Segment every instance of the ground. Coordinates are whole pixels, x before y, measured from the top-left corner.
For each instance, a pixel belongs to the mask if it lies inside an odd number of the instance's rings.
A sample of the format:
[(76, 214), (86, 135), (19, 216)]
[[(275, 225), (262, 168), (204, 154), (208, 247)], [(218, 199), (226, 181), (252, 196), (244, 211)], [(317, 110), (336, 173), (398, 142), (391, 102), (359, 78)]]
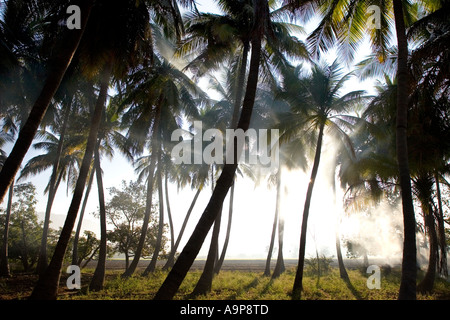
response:
[[(197, 299), (222, 300), (289, 300), (295, 275), (295, 261), (286, 260), (286, 272), (273, 281), (270, 277), (263, 276), (264, 260), (232, 260), (226, 262), (222, 271), (214, 279), (212, 290), (208, 295), (194, 298)], [(313, 265), (308, 265), (305, 270), (303, 299), (312, 300), (374, 300), (397, 299), (400, 280), (400, 269), (395, 266), (391, 268), (381, 268), (380, 289), (370, 289), (366, 286), (369, 275), (364, 268), (354, 263), (347, 267), (350, 279), (350, 283), (343, 281), (339, 276), (339, 269), (331, 262), (329, 269), (321, 272), (320, 277), (315, 270)], [(167, 273), (159, 269), (147, 277), (139, 276), (147, 262), (143, 261), (133, 277), (125, 280), (120, 278), (124, 266), (122, 261), (109, 261), (104, 290), (97, 292), (89, 292), (88, 285), (94, 271), (93, 264), (88, 265), (81, 273), (81, 290), (67, 290), (66, 283), (68, 275), (63, 272), (60, 283), (59, 299), (94, 300), (147, 300), (152, 298), (166, 277)], [(14, 273), (11, 278), (0, 279), (0, 300), (25, 299), (29, 296), (38, 277), (32, 274)], [(204, 261), (197, 261), (189, 273), (174, 299), (193, 299), (190, 295), (200, 275)], [(442, 279), (436, 279), (434, 292), (427, 294), (419, 294), (417, 299), (450, 300), (450, 282)], [(419, 276), (423, 276), (423, 272), (419, 272)]]

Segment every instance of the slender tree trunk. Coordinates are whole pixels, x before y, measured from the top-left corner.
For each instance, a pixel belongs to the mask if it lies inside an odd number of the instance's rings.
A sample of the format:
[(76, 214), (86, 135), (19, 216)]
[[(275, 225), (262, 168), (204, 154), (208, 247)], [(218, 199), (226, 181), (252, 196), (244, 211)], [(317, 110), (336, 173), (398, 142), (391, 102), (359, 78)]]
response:
[(226, 235), (222, 251), (218, 261), (216, 264), (214, 272), (215, 274), (219, 274), (225, 258), (229, 242), (231, 230), (233, 212), (234, 194), (234, 190), (236, 181), (234, 181), (233, 186), (232, 184), (230, 192), (229, 211), (229, 215), (227, 228)]
[(440, 188), (439, 181), (439, 176), (436, 171), (434, 178), (435, 178), (436, 190), (438, 205), (438, 214), (437, 214), (439, 242), (440, 252), (440, 257), (438, 269), (439, 272), (443, 277), (448, 278), (447, 250), (446, 238), (445, 233), (444, 217), (442, 205), (442, 201)]
[(168, 174), (166, 171), (165, 178), (165, 185), (164, 183), (165, 191), (166, 207), (168, 216), (169, 224), (171, 239), (171, 252), (173, 251), (174, 247), (174, 243), (175, 241), (173, 221), (171, 213), (169, 197), (168, 186)]
[[(275, 215), (274, 218), (270, 243), (269, 245), (268, 254), (266, 260), (265, 270), (263, 275), (266, 276), (270, 276), (271, 271), (270, 267), (273, 250), (275, 241), (276, 232), (279, 219), (278, 218), (279, 211), (278, 210), (278, 203), (276, 203)], [(278, 202), (278, 192), (277, 195), (276, 201)]]
[(292, 299), (300, 299), (303, 288), (302, 285), (304, 264), (305, 260), (306, 241), (307, 229), (307, 224), (309, 215), (309, 211), (311, 202), (312, 194), (319, 166), (321, 153), (323, 136), (325, 123), (322, 123), (320, 126), (318, 138), (310, 181), (308, 187), (304, 207), (301, 231), (300, 243), (298, 264), (292, 294)]
[(343, 259), (340, 240), (340, 218), (338, 215), (336, 223), (336, 248), (338, 263), (340, 275), (340, 278), (344, 280), (345, 281), (349, 281), (349, 277), (347, 272), (345, 266)]
[(218, 241), (220, 231), (221, 217), (221, 211), (217, 216), (215, 221), (211, 239), (211, 242), (203, 272), (194, 289), (191, 296), (195, 297), (200, 295), (204, 295), (211, 291), (212, 283), (214, 275), (214, 267), (217, 255)]
[(274, 271), (272, 275), (272, 279), (278, 278), (285, 270), (284, 260), (283, 255), (283, 250), (284, 228), (284, 220), (281, 213), (280, 208), (281, 186), (281, 167), (280, 167), (277, 174), (277, 189), (276, 208), (278, 219), (278, 253), (277, 260)]
[(79, 4), (82, 13), (81, 18), (81, 29), (66, 31), (67, 35), (64, 39), (64, 45), (59, 46), (59, 50), (55, 50), (56, 54), (51, 63), (51, 67), (48, 74), (40, 94), (35, 102), (25, 123), (20, 131), (18, 138), (0, 173), (0, 203), (3, 202), (4, 197), (16, 174), (34, 138), (40, 124), (54, 95), (59, 87), (62, 80), (67, 69), (70, 64), (79, 44), (86, 26), (94, 1), (90, 0), (81, 0)]
[(143, 274), (145, 276), (155, 271), (158, 258), (161, 249), (163, 233), (164, 229), (164, 198), (163, 194), (162, 171), (162, 158), (161, 154), (158, 161), (157, 180), (158, 189), (159, 203), (159, 214), (158, 229), (158, 233), (154, 250), (152, 258), (149, 264)]
[(21, 223), (22, 239), (22, 243), (21, 258), (25, 272), (29, 272), (28, 271), (30, 267), (28, 260), (28, 246), (26, 234), (24, 225), (24, 221), (22, 219)]
[(103, 289), (105, 274), (106, 265), (107, 247), (107, 235), (106, 216), (105, 201), (101, 167), (99, 150), (100, 144), (100, 140), (99, 138), (95, 152), (94, 156), (95, 168), (98, 190), (99, 201), (100, 217), (100, 227), (101, 235), (99, 252), (99, 256), (96, 268), (92, 279), (89, 287), (91, 291), (98, 291)]
[(3, 235), (3, 240), (0, 259), (0, 277), (10, 277), (10, 272), (8, 254), (8, 247), (9, 223), (11, 214), (12, 206), (12, 201), (14, 190), (14, 179), (9, 188), (9, 193), (7, 206), (5, 219), (5, 223)]
[(36, 271), (37, 274), (43, 274), (48, 265), (47, 252), (47, 242), (51, 211), (54, 199), (58, 188), (57, 181), (58, 174), (60, 161), (63, 149), (64, 142), (66, 130), (71, 110), (71, 102), (66, 108), (63, 121), (54, 162), (52, 172), (50, 179), (49, 187), (47, 204), (45, 214), (43, 228), (43, 234), (41, 239), (41, 243)]
[(175, 258), (176, 251), (178, 247), (185, 230), (188, 221), (194, 207), (202, 188), (198, 188), (198, 189), (189, 208), (184, 220), (179, 234), (176, 241), (173, 249), (170, 254), (168, 259), (164, 267), (163, 266), (163, 270), (167, 270), (173, 266)]
[(415, 232), (416, 224), (412, 196), (408, 156), (407, 137), (407, 129), (408, 99), (409, 95), (408, 90), (408, 70), (407, 66), (408, 52), (408, 46), (405, 30), (402, 0), (393, 0), (394, 14), (398, 48), (397, 94), (396, 145), (402, 203), (404, 230), (403, 256), (402, 265), (402, 273), (401, 282), (398, 299), (402, 300), (409, 299), (416, 299), (416, 280), (417, 276), (416, 261), (416, 237)]
[[(221, 209), (225, 198), (233, 182), (237, 166), (237, 160), (232, 164), (225, 164), (221, 174), (217, 181), (215, 189), (205, 210), (202, 215), (191, 236), (172, 269), (156, 294), (154, 299), (172, 299), (185, 277), (200, 250), (205, 238)], [(249, 75), (241, 114), (238, 127), (245, 132), (249, 127), (254, 104), (259, 72), (259, 65), (261, 53), (261, 45), (262, 37), (265, 27), (264, 23), (268, 16), (268, 5), (266, 0), (257, 0), (255, 4), (255, 15), (262, 18), (257, 20), (252, 37), (252, 49)], [(237, 156), (237, 148), (235, 148), (235, 156)]]
[(78, 222), (73, 244), (72, 261), (72, 265), (77, 265), (78, 263), (78, 245), (79, 239), (81, 232), (82, 224), (86, 207), (91, 189), (95, 172), (95, 166), (93, 166), (91, 170), (89, 179), (85, 194)]
[(101, 85), (99, 94), (91, 122), (89, 134), (85, 152), (79, 173), (72, 200), (67, 214), (66, 219), (50, 263), (45, 272), (39, 279), (29, 299), (52, 300), (57, 299), (57, 291), (63, 262), (69, 240), (76, 220), (84, 189), (92, 158), (97, 141), (97, 137), (107, 96), (109, 81), (112, 69), (112, 64), (109, 64), (102, 73)]
[(436, 274), (437, 258), (438, 247), (437, 246), (438, 242), (436, 232), (432, 208), (430, 203), (424, 203), (423, 206), (424, 210), (423, 210), (425, 226), (428, 234), (429, 244), (429, 258), (427, 271), (424, 277), (417, 287), (417, 291), (424, 293), (429, 293), (433, 291)]
[(162, 104), (162, 95), (157, 103), (157, 107), (152, 132), (152, 154), (149, 169), (149, 173), (147, 185), (147, 191), (146, 206), (142, 228), (141, 233), (136, 251), (133, 259), (128, 269), (122, 274), (122, 278), (126, 278), (131, 276), (135, 271), (141, 256), (147, 234), (148, 225), (152, 208), (152, 200), (155, 172), (156, 163), (159, 157), (159, 153), (161, 148), (159, 130), (161, 114)]

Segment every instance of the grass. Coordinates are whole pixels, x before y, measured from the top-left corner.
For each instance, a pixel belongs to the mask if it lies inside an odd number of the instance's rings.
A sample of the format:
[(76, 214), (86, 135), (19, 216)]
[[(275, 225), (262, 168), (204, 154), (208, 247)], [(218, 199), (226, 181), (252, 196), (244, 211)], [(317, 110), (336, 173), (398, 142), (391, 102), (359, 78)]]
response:
[[(400, 282), (400, 272), (394, 269), (388, 274), (382, 276), (380, 289), (368, 289), (366, 283), (368, 275), (362, 270), (348, 270), (351, 283), (347, 283), (340, 278), (338, 268), (331, 268), (326, 273), (322, 273), (319, 280), (316, 273), (305, 270), (302, 299), (311, 300), (384, 300), (397, 299)], [(295, 269), (291, 268), (287, 270), (278, 278), (272, 281), (270, 277), (264, 277), (262, 273), (237, 271), (223, 271), (214, 278), (211, 292), (204, 296), (200, 296), (195, 299), (203, 300), (289, 300), (295, 275)], [(159, 270), (147, 277), (136, 275), (126, 279), (120, 279), (121, 271), (107, 271), (104, 290), (97, 292), (89, 292), (88, 285), (93, 273), (93, 269), (87, 269), (82, 271), (82, 289), (77, 291), (69, 291), (65, 286), (66, 278), (62, 277), (60, 284), (60, 292), (59, 299), (68, 300), (143, 300), (152, 299), (154, 295), (166, 277), (167, 273)], [(23, 299), (31, 292), (33, 285), (33, 276), (27, 275), (21, 283), (17, 277), (15, 282), (8, 279), (0, 279), (0, 299)], [(419, 294), (418, 299), (431, 300), (450, 299), (450, 283), (441, 279), (436, 279), (434, 293), (423, 295)], [(201, 274), (201, 271), (191, 271), (187, 276), (175, 297), (178, 301), (188, 298)]]

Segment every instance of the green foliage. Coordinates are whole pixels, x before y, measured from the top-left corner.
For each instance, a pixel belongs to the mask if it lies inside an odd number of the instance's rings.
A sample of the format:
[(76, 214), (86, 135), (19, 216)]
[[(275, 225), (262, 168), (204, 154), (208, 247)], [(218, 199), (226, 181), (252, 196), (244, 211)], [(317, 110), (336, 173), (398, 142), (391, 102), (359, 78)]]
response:
[[(366, 284), (368, 275), (358, 270), (350, 269), (348, 273), (350, 278), (350, 283), (343, 281), (339, 276), (338, 268), (329, 267), (326, 273), (321, 277), (320, 286), (317, 285), (316, 275), (305, 274), (303, 283), (304, 291), (302, 298), (306, 300), (396, 300), (400, 283), (400, 269), (394, 269), (388, 273), (381, 270), (381, 289), (368, 289)], [(200, 300), (291, 300), (292, 285), (295, 275), (295, 269), (289, 269), (278, 278), (273, 280), (256, 272), (230, 271), (223, 271), (214, 278), (211, 292), (206, 295), (195, 297)], [(151, 299), (167, 276), (167, 272), (158, 271), (146, 277), (134, 276), (123, 280), (117, 272), (111, 270), (107, 274), (104, 290), (97, 292), (87, 292), (82, 290), (77, 295), (62, 295), (61, 299), (94, 300), (112, 299), (117, 300), (144, 300)], [(201, 274), (200, 270), (189, 272), (174, 299), (188, 299)], [(450, 295), (450, 284), (444, 280), (436, 279), (435, 293), (426, 295), (419, 295), (418, 299), (427, 300), (448, 299)], [(87, 269), (82, 275), (82, 279), (90, 275)]]
[[(114, 226), (113, 230), (108, 231), (108, 239), (112, 244), (112, 250), (116, 253), (125, 254), (126, 259), (134, 255), (138, 245), (146, 204), (146, 190), (145, 186), (137, 182), (131, 181), (127, 183), (123, 181), (120, 189), (115, 187), (109, 188), (109, 193), (111, 198), (106, 205), (106, 213), (108, 221)], [(151, 212), (150, 221), (146, 237), (146, 242), (141, 256), (148, 257), (152, 255), (155, 247), (158, 230), (158, 224), (156, 218), (156, 209), (154, 206)], [(162, 237), (162, 249), (161, 253), (162, 257), (166, 254), (165, 248), (168, 240), (166, 236)], [(165, 228), (165, 233), (167, 232), (167, 228)]]
[[(38, 222), (38, 218), (36, 212), (36, 191), (34, 186), (30, 183), (16, 185), (14, 188), (14, 196), (11, 211), (8, 242), (9, 249), (8, 254), (10, 259), (21, 263), (24, 271), (28, 271), (34, 266), (37, 261), (42, 233), (42, 224)], [(1, 225), (4, 225), (4, 215), (2, 215), (0, 220), (2, 221)]]

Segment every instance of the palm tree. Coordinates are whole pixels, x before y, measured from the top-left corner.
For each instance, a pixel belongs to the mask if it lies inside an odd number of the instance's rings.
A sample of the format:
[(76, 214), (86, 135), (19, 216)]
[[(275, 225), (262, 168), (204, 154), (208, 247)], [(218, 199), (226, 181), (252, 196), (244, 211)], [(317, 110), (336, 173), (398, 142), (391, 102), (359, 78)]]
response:
[(80, 53), (80, 58), (86, 68), (85, 72), (99, 71), (99, 94), (91, 120), (90, 129), (84, 156), (80, 169), (71, 204), (62, 230), (51, 261), (43, 276), (39, 280), (31, 295), (30, 299), (56, 299), (58, 283), (64, 255), (75, 223), (87, 177), (97, 142), (97, 137), (107, 97), (107, 93), (112, 75), (118, 78), (122, 77), (127, 73), (127, 68), (136, 64), (142, 56), (137, 53), (140, 41), (147, 38), (149, 30), (149, 19), (147, 6), (143, 3), (136, 5), (135, 1), (127, 1), (118, 6), (110, 6), (109, 3), (97, 2), (94, 8), (95, 19), (91, 19), (86, 28), (93, 31), (87, 37), (83, 38), (82, 49)]
[(339, 97), (340, 91), (345, 82), (350, 78), (349, 74), (343, 76), (336, 60), (331, 66), (321, 65), (313, 65), (311, 76), (301, 78), (297, 67), (293, 75), (286, 75), (283, 84), (283, 91), (280, 95), (291, 105), (291, 110), (281, 122), (281, 140), (300, 139), (311, 142), (315, 148), (314, 158), (304, 206), (300, 240), (299, 259), (293, 290), (293, 299), (301, 298), (303, 272), (305, 253), (307, 225), (313, 189), (319, 166), (324, 135), (326, 126), (331, 133), (346, 144), (348, 148), (352, 148), (345, 129), (353, 126), (353, 120), (339, 113), (345, 112), (357, 103), (361, 101), (362, 91), (353, 91)]
[(147, 172), (148, 176), (147, 189), (147, 205), (139, 244), (133, 260), (128, 269), (122, 276), (127, 277), (133, 274), (139, 261), (147, 230), (152, 200), (155, 170), (165, 146), (170, 140), (171, 132), (178, 127), (177, 117), (184, 114), (190, 117), (196, 114), (196, 99), (205, 100), (206, 96), (188, 77), (164, 59), (159, 61), (154, 58), (154, 66), (140, 70), (133, 74), (131, 80), (132, 86), (126, 94), (123, 104), (130, 105), (124, 114), (124, 122), (130, 124), (127, 136), (130, 146), (134, 153), (141, 153), (147, 141), (147, 136), (151, 131), (150, 149), (152, 153)]
[[(232, 164), (225, 164), (221, 174), (217, 182), (212, 196), (194, 231), (169, 274), (155, 296), (155, 299), (171, 299), (177, 291), (198, 253), (207, 234), (220, 212), (222, 205), (227, 193), (233, 182), (235, 173), (237, 168), (237, 160)], [(241, 129), (245, 132), (249, 128), (255, 97), (258, 80), (260, 62), (262, 37), (268, 30), (269, 12), (267, 2), (263, 0), (259, 0), (255, 2), (254, 11), (256, 17), (261, 17), (261, 19), (256, 20), (251, 34), (251, 41), (252, 49), (249, 73), (243, 106), (237, 128)]]
[[(93, 4), (92, 0), (81, 0), (76, 2), (83, 13), (81, 19), (81, 29), (65, 31), (65, 35), (59, 45), (53, 52), (58, 52), (52, 58), (46, 80), (39, 96), (36, 100), (27, 119), (20, 132), (17, 140), (0, 173), (0, 201), (2, 201), (19, 168), (26, 153), (31, 145), (35, 135), (42, 120), (53, 97), (59, 86), (79, 44), (86, 27)], [(61, 17), (61, 12), (57, 18)]]
[[(416, 275), (415, 218), (411, 189), (406, 132), (407, 124), (407, 104), (409, 93), (409, 84), (407, 68), (408, 48), (405, 19), (409, 25), (415, 20), (415, 7), (406, 1), (394, 0), (392, 4), (381, 1), (335, 1), (329, 0), (322, 3), (314, 1), (313, 6), (318, 6), (323, 16), (322, 21), (309, 37), (312, 50), (315, 55), (328, 49), (337, 41), (340, 56), (345, 58), (349, 62), (353, 59), (354, 53), (365, 34), (369, 34), (373, 50), (375, 51), (380, 62), (386, 61), (389, 41), (392, 35), (389, 18), (393, 12), (397, 41), (398, 56), (397, 73), (399, 88), (397, 111), (397, 160), (400, 173), (400, 183), (402, 190), (402, 198), (404, 221), (404, 244), (402, 268), (402, 279), (399, 294), (399, 299), (416, 299)], [(368, 28), (365, 20), (370, 5), (377, 5), (380, 10), (379, 26), (375, 28)], [(296, 7), (295, 1), (289, 1), (292, 7)]]
[(128, 160), (132, 161), (133, 157), (126, 147), (126, 138), (119, 132), (121, 123), (120, 122), (116, 111), (117, 106), (111, 102), (105, 112), (98, 136), (98, 141), (94, 153), (94, 165), (98, 188), (101, 236), (98, 262), (92, 279), (89, 288), (93, 291), (98, 291), (103, 289), (104, 279), (106, 267), (107, 246), (106, 215), (105, 202), (101, 164), (101, 151), (110, 158), (112, 158), (114, 154), (113, 146), (119, 147), (119, 148)]

